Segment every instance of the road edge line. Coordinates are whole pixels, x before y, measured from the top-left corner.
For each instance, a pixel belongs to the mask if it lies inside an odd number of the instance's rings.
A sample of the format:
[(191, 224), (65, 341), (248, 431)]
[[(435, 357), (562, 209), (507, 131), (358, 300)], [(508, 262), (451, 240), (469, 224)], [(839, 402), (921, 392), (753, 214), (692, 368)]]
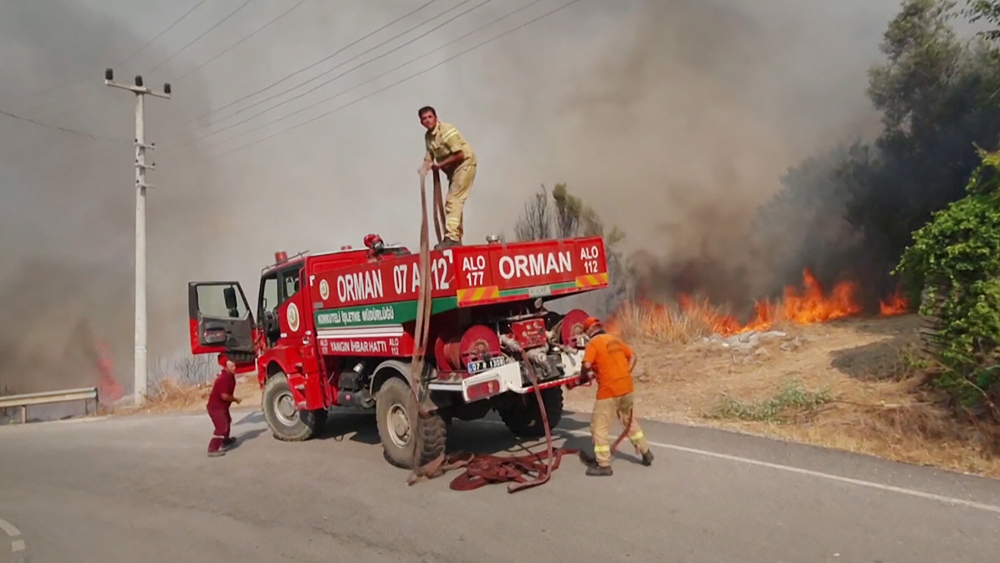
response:
[(20, 536), (21, 532), (13, 525), (6, 520), (0, 519), (0, 527), (10, 538), (14, 538)]
[[(1000, 515), (1000, 506), (992, 505), (928, 492), (842, 476), (834, 474), (748, 458), (660, 442), (648, 441), (651, 446), (692, 454), (751, 465), (839, 482), (894, 493), (941, 502), (946, 504), (962, 506)], [(580, 437), (589, 437), (591, 433), (578, 430), (566, 430), (559, 433)], [(498, 425), (503, 425), (502, 422), (481, 420), (476, 422)]]

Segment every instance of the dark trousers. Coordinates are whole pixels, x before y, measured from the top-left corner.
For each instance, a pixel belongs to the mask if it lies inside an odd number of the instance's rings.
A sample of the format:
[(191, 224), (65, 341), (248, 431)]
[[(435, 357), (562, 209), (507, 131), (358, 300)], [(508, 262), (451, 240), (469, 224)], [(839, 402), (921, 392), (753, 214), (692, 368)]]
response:
[(214, 425), (214, 433), (208, 447), (208, 452), (217, 452), (223, 445), (228, 445), (234, 441), (230, 436), (231, 426), (231, 415), (228, 408), (217, 408), (215, 409), (209, 409), (208, 413)]

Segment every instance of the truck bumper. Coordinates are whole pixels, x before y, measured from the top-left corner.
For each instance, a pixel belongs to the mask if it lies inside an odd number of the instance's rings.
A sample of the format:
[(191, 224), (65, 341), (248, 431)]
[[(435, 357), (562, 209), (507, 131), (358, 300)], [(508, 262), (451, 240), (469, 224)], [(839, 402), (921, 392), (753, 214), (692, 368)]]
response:
[[(533, 392), (533, 386), (524, 384), (521, 374), (521, 362), (511, 362), (501, 366), (488, 370), (466, 378), (460, 383), (430, 383), (429, 388), (435, 391), (461, 392), (464, 401), (468, 403), (490, 398), (506, 392), (525, 394)], [(572, 354), (562, 353), (562, 362), (566, 376), (559, 378), (540, 382), (537, 387), (542, 390), (567, 384), (579, 379), (582, 362), (583, 352), (579, 351)]]

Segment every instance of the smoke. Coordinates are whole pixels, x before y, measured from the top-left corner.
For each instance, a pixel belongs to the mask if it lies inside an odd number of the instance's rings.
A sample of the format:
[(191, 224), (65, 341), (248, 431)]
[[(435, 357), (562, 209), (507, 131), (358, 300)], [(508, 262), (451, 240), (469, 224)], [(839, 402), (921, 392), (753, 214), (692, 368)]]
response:
[[(0, 306), (5, 321), (0, 325), (0, 386), (12, 392), (29, 392), (97, 384), (93, 347), (98, 338), (108, 343), (122, 383), (131, 384), (131, 369), (134, 257), (134, 95), (103, 85), (104, 69), (145, 43), (119, 22), (82, 4), (66, 0), (6, 3), (0, 10), (0, 48), (3, 52), (0, 110), (82, 134), (56, 129), (0, 115)], [(216, 173), (207, 167), (188, 168), (183, 175), (169, 168), (150, 172), (148, 181), (161, 187), (149, 188), (147, 217), (149, 338), (151, 355), (166, 352), (184, 337), (178, 317), (183, 318), (184, 285), (209, 250), (206, 237), (217, 220), (217, 202), (209, 189)], [(154, 132), (180, 117), (182, 108), (205, 106), (205, 87), (198, 78), (186, 83), (183, 106), (152, 98), (147, 99), (147, 131)], [(118, 81), (131, 82), (130, 66), (116, 69)], [(164, 56), (153, 46), (137, 62)], [(146, 158), (162, 166), (154, 149)]]
[[(640, 284), (656, 298), (698, 289), (714, 300), (745, 305), (802, 275), (796, 244), (817, 225), (788, 213), (777, 236), (751, 238), (758, 208), (781, 190), (780, 176), (807, 156), (827, 151), (840, 141), (879, 133), (879, 121), (865, 94), (868, 66), (879, 59), (878, 43), (886, 25), (898, 8), (897, 0), (830, 2), (787, 1), (653, 0), (616, 3), (616, 7), (588, 4), (571, 24), (569, 16), (544, 41), (519, 40), (512, 53), (489, 63), (490, 79), (503, 95), (490, 96), (491, 114), (516, 120), (521, 130), (510, 148), (523, 139), (524, 153), (531, 154), (530, 170), (515, 166), (518, 175), (535, 178), (542, 169), (550, 182), (565, 181), (609, 221), (625, 229), (628, 249), (645, 251), (632, 260), (640, 265)], [(843, 209), (835, 206), (825, 210), (832, 218), (827, 231), (846, 244), (853, 236), (839, 219)], [(576, 40), (561, 48), (551, 44), (569, 35)]]
[[(291, 3), (253, 3), (182, 52), (178, 52), (243, 2), (208, 3), (123, 66), (114, 67), (121, 82), (140, 72), (152, 88), (171, 80), (173, 100), (147, 99), (147, 137), (157, 143), (147, 207), (150, 359), (186, 349), (186, 282), (222, 278), (242, 281), (253, 309), (257, 275), (275, 251), (321, 251), (358, 244), (369, 231), (413, 247), (419, 238), (418, 166), (424, 150), (416, 109), (428, 103), (463, 132), (478, 154), (480, 171), (465, 210), (466, 242), (509, 230), (537, 185), (562, 182), (628, 235), (626, 250), (650, 252), (650, 287), (702, 286), (732, 301), (764, 291), (774, 283), (774, 263), (789, 262), (781, 245), (747, 246), (755, 209), (780, 189), (779, 176), (805, 156), (831, 147), (838, 139), (878, 128), (864, 93), (868, 64), (878, 59), (878, 39), (899, 0), (625, 0), (618, 2), (584, 0), (472, 52), (464, 50), (564, 4), (566, 0), (545, 0), (462, 40), (461, 36), (530, 2), (468, 2), (397, 40), (402, 30), (460, 4), (460, 0), (441, 0), (302, 75), (222, 111), (229, 102), (259, 91), (419, 6), (407, 0), (341, 5), (312, 0), (215, 60), (208, 61), (285, 10)], [(78, 364), (60, 359), (80, 319), (110, 344), (122, 384), (131, 382), (133, 266), (133, 97), (102, 85), (103, 69), (123, 60), (191, 6), (116, 0), (34, 0), (0, 5), (0, 109), (92, 135), (95, 139), (0, 116), (0, 288), (5, 322), (0, 329), (0, 385), (22, 392), (93, 382)], [(331, 78), (478, 4), (474, 10), (432, 33), (240, 127), (212, 132), (274, 105), (273, 101), (226, 119), (251, 103), (340, 65)], [(399, 71), (378, 75), (453, 40), (458, 41)], [(393, 83), (420, 70), (428, 70), (395, 87)], [(361, 53), (387, 39), (392, 41), (368, 54)], [(55, 84), (60, 88), (24, 96)]]

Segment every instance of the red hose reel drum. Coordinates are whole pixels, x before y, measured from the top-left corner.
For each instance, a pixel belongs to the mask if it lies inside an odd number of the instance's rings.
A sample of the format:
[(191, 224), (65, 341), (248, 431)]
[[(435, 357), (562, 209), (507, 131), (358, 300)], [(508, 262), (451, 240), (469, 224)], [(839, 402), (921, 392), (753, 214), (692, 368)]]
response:
[(460, 335), (452, 334), (438, 338), (435, 344), (435, 356), (439, 369), (446, 369), (456, 371), (465, 369), (468, 362), (501, 355), (501, 346), (499, 337), (493, 329), (485, 325), (473, 325)]
[(580, 309), (573, 309), (563, 317), (560, 336), (564, 346), (574, 347), (578, 346), (576, 337), (584, 333), (583, 324), (586, 319), (590, 316), (584, 311)]

